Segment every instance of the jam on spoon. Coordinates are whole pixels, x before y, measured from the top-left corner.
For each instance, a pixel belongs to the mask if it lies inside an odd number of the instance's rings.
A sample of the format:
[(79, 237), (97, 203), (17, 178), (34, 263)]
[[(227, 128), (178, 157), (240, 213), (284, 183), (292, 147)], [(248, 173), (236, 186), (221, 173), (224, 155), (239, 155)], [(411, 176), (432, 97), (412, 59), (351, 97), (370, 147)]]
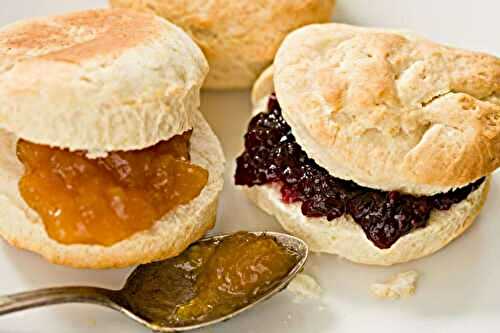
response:
[(210, 237), (194, 244), (179, 256), (164, 261), (139, 266), (129, 277), (123, 289), (117, 291), (90, 287), (71, 287), (53, 288), (0, 297), (0, 315), (40, 306), (65, 303), (91, 303), (106, 306), (119, 311), (155, 331), (184, 331), (204, 327), (231, 318), (283, 289), (304, 266), (308, 253), (307, 245), (300, 239), (284, 234), (268, 232), (253, 233), (240, 232), (235, 234)]

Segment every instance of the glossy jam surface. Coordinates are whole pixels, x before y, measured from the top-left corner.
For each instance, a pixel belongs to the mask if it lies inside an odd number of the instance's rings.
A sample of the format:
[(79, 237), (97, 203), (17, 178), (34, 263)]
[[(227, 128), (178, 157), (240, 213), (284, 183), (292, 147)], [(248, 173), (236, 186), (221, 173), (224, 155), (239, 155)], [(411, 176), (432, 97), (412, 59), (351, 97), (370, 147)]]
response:
[(190, 133), (185, 133), (146, 149), (135, 151), (109, 153), (106, 158), (90, 159), (82, 152), (74, 152), (31, 143), (26, 141), (19, 141), (17, 147), (18, 159), (24, 164), (25, 172), (19, 183), (20, 192), (26, 203), (40, 215), (51, 238), (63, 244), (96, 244), (108, 246), (127, 238), (136, 232), (148, 229), (159, 219), (176, 206), (187, 203), (197, 196), (209, 180), (207, 171), (189, 162), (189, 145)]
[(153, 322), (173, 327), (185, 326), (198, 322), (219, 318), (245, 306), (263, 295), (271, 289), (292, 270), (299, 260), (297, 255), (277, 243), (273, 238), (266, 236), (257, 236), (242, 232), (219, 241), (205, 241), (192, 246), (180, 256), (161, 262), (141, 266), (132, 274), (123, 290), (127, 303), (136, 313)]
[(258, 114), (251, 120), (245, 138), (245, 152), (238, 158), (235, 179), (237, 185), (255, 186), (272, 183), (277, 183), (280, 187), (283, 202), (300, 202), (303, 215), (310, 217), (326, 217), (329, 221), (348, 213), (361, 226), (368, 238), (379, 248), (389, 248), (401, 237), (415, 229), (426, 226), (432, 209), (447, 210), (453, 205), (463, 200), (481, 185), (484, 179), (457, 190), (428, 197), (417, 197), (396, 192), (385, 192), (360, 186), (350, 181), (345, 181), (334, 177), (308, 157), (295, 140), (290, 127), (282, 117), (281, 108), (276, 98), (274, 94), (269, 98), (268, 112)]

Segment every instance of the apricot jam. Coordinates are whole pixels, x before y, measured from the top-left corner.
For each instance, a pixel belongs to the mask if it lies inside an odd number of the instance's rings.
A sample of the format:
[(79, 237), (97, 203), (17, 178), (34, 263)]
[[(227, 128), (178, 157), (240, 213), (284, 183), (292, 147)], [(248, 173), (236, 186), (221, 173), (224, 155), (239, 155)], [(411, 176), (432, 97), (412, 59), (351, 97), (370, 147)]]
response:
[(158, 324), (174, 327), (179, 327), (219, 318), (243, 307), (264, 295), (292, 270), (299, 260), (299, 256), (279, 244), (270, 236), (256, 236), (249, 233), (241, 232), (218, 241), (203, 241), (192, 246), (178, 257), (161, 262), (140, 266), (130, 277), (123, 291), (125, 299), (133, 311), (142, 317)]
[(85, 152), (75, 152), (36, 144), (21, 140), (17, 143), (17, 157), (24, 164), (25, 172), (19, 183), (19, 190), (26, 203), (39, 214), (50, 237), (63, 244), (96, 244), (108, 246), (127, 238), (137, 232), (148, 229), (158, 220), (175, 207), (189, 202), (198, 195), (209, 180), (207, 171), (189, 162), (189, 140), (192, 133), (188, 132), (143, 150), (109, 153), (106, 158), (91, 159), (87, 158)]

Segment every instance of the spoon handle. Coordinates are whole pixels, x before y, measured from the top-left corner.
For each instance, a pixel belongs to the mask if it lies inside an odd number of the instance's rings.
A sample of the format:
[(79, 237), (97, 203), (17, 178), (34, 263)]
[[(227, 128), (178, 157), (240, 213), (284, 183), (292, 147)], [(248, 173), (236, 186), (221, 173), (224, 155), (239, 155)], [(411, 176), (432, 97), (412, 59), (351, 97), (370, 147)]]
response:
[(115, 309), (120, 309), (120, 307), (113, 299), (114, 291), (101, 288), (87, 287), (60, 287), (58, 288), (50, 288), (4, 296), (0, 296), (0, 315), (48, 305), (53, 305), (67, 303), (89, 303), (109, 307)]

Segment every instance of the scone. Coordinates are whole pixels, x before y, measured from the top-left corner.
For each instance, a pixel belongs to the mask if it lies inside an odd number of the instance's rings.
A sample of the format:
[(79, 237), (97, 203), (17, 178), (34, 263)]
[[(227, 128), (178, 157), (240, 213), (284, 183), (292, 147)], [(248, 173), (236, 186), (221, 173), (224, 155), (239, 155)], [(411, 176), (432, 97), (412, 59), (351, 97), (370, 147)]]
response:
[(95, 10), (60, 16), (22, 21), (0, 29), (0, 146), (3, 151), (0, 158), (0, 235), (12, 245), (39, 253), (51, 262), (75, 267), (96, 268), (121, 267), (153, 261), (177, 255), (191, 243), (204, 235), (214, 224), (218, 197), (222, 188), (224, 159), (220, 143), (199, 111), (199, 90), (208, 71), (208, 65), (201, 51), (181, 29), (154, 15), (127, 10)]
[(465, 231), (478, 215), (488, 193), (489, 177), (500, 165), (500, 59), (489, 55), (442, 46), (411, 34), (335, 24), (306, 26), (289, 35), (279, 49), (273, 67), (265, 71), (255, 85), (253, 93), (254, 115), (245, 137), (245, 151), (237, 160), (236, 183), (244, 188), (259, 207), (276, 217), (287, 231), (305, 239), (314, 251), (333, 253), (357, 263), (387, 265), (409, 261), (435, 252)]
[(184, 29), (202, 49), (210, 64), (210, 72), (204, 85), (207, 89), (242, 89), (251, 87), (260, 72), (270, 65), (280, 44), (288, 33), (307, 24), (330, 22), (335, 0), (273, 0), (263, 1), (241, 0), (218, 0), (214, 1), (194, 0), (190, 1), (172, 0), (110, 0), (112, 7), (129, 8), (144, 11), (152, 11)]

